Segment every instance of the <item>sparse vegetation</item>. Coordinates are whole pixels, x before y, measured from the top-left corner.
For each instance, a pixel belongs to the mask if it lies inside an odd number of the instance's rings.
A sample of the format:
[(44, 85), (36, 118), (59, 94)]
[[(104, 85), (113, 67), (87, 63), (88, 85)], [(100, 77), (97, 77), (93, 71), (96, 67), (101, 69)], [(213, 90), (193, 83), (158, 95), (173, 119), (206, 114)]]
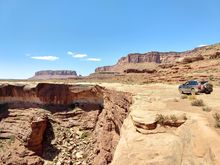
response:
[(199, 100), (195, 100), (191, 102), (191, 105), (194, 106), (205, 106), (205, 105), (202, 99), (197, 99)]
[(179, 99), (176, 98), (175, 97), (173, 101), (175, 102), (179, 102)]
[(210, 81), (213, 81), (214, 80), (214, 76), (212, 75), (210, 75), (209, 78)]
[[(178, 119), (176, 115), (174, 114), (173, 114), (169, 116), (167, 115), (157, 114), (155, 120), (157, 123), (163, 126), (165, 125), (169, 125), (171, 123), (177, 123), (178, 121)], [(182, 119), (184, 120), (187, 120), (185, 113)]]
[(158, 124), (163, 125), (164, 125), (167, 120), (168, 120), (168, 116), (166, 116), (161, 114), (157, 114), (155, 120)]
[(209, 112), (213, 109), (211, 107), (205, 106), (207, 107), (203, 107), (202, 110), (206, 112)]
[(220, 128), (220, 114), (219, 113), (215, 113), (214, 115), (213, 113), (213, 118), (214, 118), (216, 123), (215, 124), (216, 127), (219, 128)]
[(188, 98), (190, 100), (196, 100), (197, 99), (195, 95), (189, 95)]
[(84, 139), (89, 136), (89, 133), (88, 132), (84, 132), (80, 135), (80, 139)]
[(175, 115), (170, 115), (170, 120), (171, 118), (172, 122), (176, 123), (178, 119), (177, 118)]
[(183, 115), (183, 120), (187, 120), (187, 117), (185, 113)]
[(187, 99), (187, 95), (181, 95), (181, 99)]

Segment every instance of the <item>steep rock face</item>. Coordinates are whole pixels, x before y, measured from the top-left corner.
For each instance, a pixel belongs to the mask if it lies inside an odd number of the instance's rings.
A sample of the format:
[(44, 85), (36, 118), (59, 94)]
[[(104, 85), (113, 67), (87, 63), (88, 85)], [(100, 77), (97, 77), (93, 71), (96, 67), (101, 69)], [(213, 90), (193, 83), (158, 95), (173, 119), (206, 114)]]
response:
[(95, 69), (95, 72), (105, 72), (109, 71), (114, 67), (112, 66), (102, 66), (104, 67), (99, 67)]
[(121, 58), (118, 62), (118, 64), (125, 63), (136, 63), (151, 62), (160, 63), (160, 56), (159, 52), (148, 52), (150, 53), (141, 54), (137, 53), (133, 54), (128, 54), (128, 56)]
[(127, 93), (118, 93), (114, 91), (109, 91), (105, 94), (104, 99), (104, 108), (99, 116), (95, 131), (96, 133), (97, 138), (96, 151), (98, 154), (96, 158), (95, 159), (94, 164), (101, 165), (105, 165), (109, 164), (112, 160), (114, 152), (120, 138), (120, 129), (123, 123), (129, 112), (129, 108), (131, 104), (131, 96)]
[[(158, 52), (151, 52), (147, 53), (143, 53), (145, 54), (137, 53), (129, 54), (125, 57), (120, 58), (117, 64), (112, 66), (108, 66), (100, 67), (96, 68), (95, 72), (103, 72), (118, 71), (118, 65), (120, 68), (120, 66), (122, 67), (127, 64), (133, 63), (134, 64), (150, 62), (154, 63), (158, 63), (162, 62), (160, 60), (160, 53)], [(123, 73), (123, 70), (122, 71)]]
[(42, 70), (44, 71), (39, 71), (35, 73), (35, 76), (30, 79), (58, 79), (73, 78), (77, 77), (77, 75), (76, 71), (66, 70)]
[(31, 130), (29, 134), (28, 135), (27, 142), (26, 144), (27, 148), (28, 148), (33, 151), (38, 155), (42, 155), (43, 148), (42, 144), (44, 135), (47, 125), (48, 120), (47, 116), (38, 115), (37, 117), (35, 116), (31, 119), (33, 119), (31, 122)]
[(41, 112), (37, 109), (29, 108), (31, 109), (20, 110), (22, 109), (8, 109), (8, 115), (0, 120), (0, 146), (4, 149), (0, 150), (0, 160), (6, 164), (15, 164), (19, 165), (24, 164), (30, 165), (39, 164), (39, 165), (43, 164), (43, 160), (37, 156), (42, 156), (43, 148), (43, 140), (45, 132), (48, 122), (47, 116)]
[[(5, 103), (5, 102), (14, 104), (18, 102), (22, 102), (27, 104), (28, 106), (28, 103), (33, 104), (56, 104), (60, 105), (67, 104), (71, 104), (77, 102), (83, 102), (98, 103), (102, 104), (102, 98), (103, 96), (101, 92), (102, 88), (98, 86), (75, 85), (56, 84), (42, 83), (40, 83), (35, 86), (24, 85), (20, 85), (2, 84), (0, 87), (0, 103)], [(18, 106), (20, 105), (15, 105)]]

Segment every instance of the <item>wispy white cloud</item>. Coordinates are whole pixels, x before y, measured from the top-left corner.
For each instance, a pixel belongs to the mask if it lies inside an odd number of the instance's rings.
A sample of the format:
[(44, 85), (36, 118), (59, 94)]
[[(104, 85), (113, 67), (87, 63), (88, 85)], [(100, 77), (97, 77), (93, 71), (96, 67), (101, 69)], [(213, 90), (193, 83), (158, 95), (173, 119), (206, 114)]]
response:
[(74, 52), (69, 51), (66, 53), (74, 58), (84, 58), (88, 56), (87, 54), (78, 53), (74, 53)]
[(208, 45), (205, 44), (201, 44), (201, 45), (196, 46), (198, 47), (203, 47)]
[(50, 61), (54, 61), (59, 59), (59, 57), (53, 56), (33, 56), (30, 58), (37, 60), (41, 60)]
[(70, 51), (68, 51), (67, 54), (70, 55), (74, 55), (74, 53)]
[(101, 59), (99, 58), (88, 58), (85, 60), (97, 62), (101, 61)]
[(86, 54), (74, 54), (76, 55), (72, 55), (72, 57), (77, 58), (83, 58), (89, 56)]
[(26, 53), (25, 56), (30, 57), (32, 55), (30, 53)]

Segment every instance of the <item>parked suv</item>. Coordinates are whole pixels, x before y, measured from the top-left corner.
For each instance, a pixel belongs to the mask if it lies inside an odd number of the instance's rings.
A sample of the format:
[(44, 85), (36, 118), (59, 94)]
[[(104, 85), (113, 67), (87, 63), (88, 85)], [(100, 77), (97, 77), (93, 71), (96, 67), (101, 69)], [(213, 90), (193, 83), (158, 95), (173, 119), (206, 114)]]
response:
[(209, 83), (207, 82), (209, 81), (202, 81), (190, 80), (192, 81), (187, 81), (187, 82), (179, 86), (179, 92), (183, 94), (194, 94), (203, 93), (210, 94), (213, 90), (213, 85)]

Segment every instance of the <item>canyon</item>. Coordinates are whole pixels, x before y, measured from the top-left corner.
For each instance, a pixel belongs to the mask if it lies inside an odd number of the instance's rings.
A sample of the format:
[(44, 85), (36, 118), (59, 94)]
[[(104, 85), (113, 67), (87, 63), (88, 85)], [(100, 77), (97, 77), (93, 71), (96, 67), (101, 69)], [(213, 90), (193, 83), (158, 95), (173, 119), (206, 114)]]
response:
[(38, 164), (59, 165), (84, 164), (105, 165), (109, 164), (114, 165), (120, 165), (127, 164), (131, 165), (140, 164), (173, 164), (177, 165), (190, 164), (220, 164), (220, 143), (219, 138), (220, 130), (216, 126), (214, 114), (219, 113), (220, 103), (219, 105), (220, 89), (217, 85), (211, 95), (202, 94), (194, 97), (204, 100), (204, 104), (212, 109), (209, 111), (203, 111), (201, 107), (192, 106), (190, 97), (185, 99), (178, 92), (176, 84), (145, 84), (141, 85), (135, 84), (109, 83), (57, 83), (51, 82), (45, 83), (9, 82), (1, 84), (0, 89), (1, 112), (0, 115), (0, 160), (5, 164), (21, 165), (19, 164), (32, 165)]
[(112, 160), (114, 151), (117, 145), (120, 135), (120, 129), (125, 119), (129, 112), (129, 107), (131, 103), (131, 94), (124, 92), (117, 92), (95, 85), (74, 85), (58, 84), (39, 83), (35, 84), (1, 84), (0, 89), (0, 100), (1, 104), (0, 117), (0, 161), (4, 164), (12, 164), (16, 165), (23, 164), (31, 165), (38, 164), (101, 164), (109, 164)]

